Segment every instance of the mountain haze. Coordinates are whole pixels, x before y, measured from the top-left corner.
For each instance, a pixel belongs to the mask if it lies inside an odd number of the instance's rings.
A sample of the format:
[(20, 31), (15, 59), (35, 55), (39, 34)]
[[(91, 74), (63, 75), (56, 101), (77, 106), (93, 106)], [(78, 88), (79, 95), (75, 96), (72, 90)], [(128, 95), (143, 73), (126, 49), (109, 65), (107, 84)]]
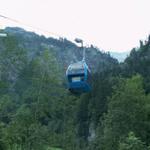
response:
[(130, 53), (131, 52), (110, 52), (110, 55), (114, 58), (116, 58), (119, 62), (123, 62), (127, 57)]

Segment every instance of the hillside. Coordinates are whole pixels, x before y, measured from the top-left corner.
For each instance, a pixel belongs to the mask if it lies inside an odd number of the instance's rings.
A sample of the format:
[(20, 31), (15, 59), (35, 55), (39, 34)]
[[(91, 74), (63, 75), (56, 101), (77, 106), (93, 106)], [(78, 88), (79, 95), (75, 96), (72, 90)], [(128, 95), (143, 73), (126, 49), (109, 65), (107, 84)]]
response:
[(0, 135), (0, 150), (47, 150), (51, 149), (70, 150), (149, 150), (150, 142), (150, 66), (150, 37), (144, 42), (140, 41), (140, 47), (132, 49), (130, 55), (126, 58), (124, 62), (120, 63), (115, 59), (111, 57), (109, 53), (102, 52), (97, 48), (92, 46), (86, 47), (87, 55), (86, 60), (92, 71), (92, 81), (91, 85), (92, 91), (78, 95), (71, 94), (65, 86), (65, 71), (67, 66), (72, 62), (76, 62), (82, 58), (82, 50), (73, 43), (65, 39), (46, 38), (20, 28), (6, 28), (5, 31), (9, 35), (4, 38), (0, 38)]
[[(10, 35), (15, 36), (18, 41), (20, 47), (26, 49), (28, 52), (29, 59), (39, 54), (44, 50), (46, 49), (53, 50), (53, 52), (55, 55), (58, 62), (62, 67), (66, 69), (69, 64), (75, 62), (82, 60), (82, 49), (73, 43), (69, 41), (66, 39), (61, 38), (57, 39), (51, 38), (53, 37), (47, 38), (43, 36), (40, 36), (32, 32), (28, 32), (23, 29), (19, 28), (10, 28), (8, 27), (4, 30)], [(94, 47), (91, 44), (91, 47), (86, 47), (86, 61), (89, 66), (90, 66), (91, 70), (95, 72), (97, 70), (101, 71), (102, 69), (103, 71), (103, 66), (108, 65), (106, 66), (111, 66), (111, 64), (118, 64), (117, 60), (113, 58), (107, 53), (105, 53), (99, 50), (98, 48)]]

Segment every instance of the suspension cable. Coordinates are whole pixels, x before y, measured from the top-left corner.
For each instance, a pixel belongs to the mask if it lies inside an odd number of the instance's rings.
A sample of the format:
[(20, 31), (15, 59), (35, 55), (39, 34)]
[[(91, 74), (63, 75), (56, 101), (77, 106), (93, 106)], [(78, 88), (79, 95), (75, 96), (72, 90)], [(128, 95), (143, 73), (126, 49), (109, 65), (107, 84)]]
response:
[(47, 33), (51, 35), (53, 35), (57, 37), (65, 37), (61, 35), (53, 32), (51, 32), (47, 30), (34, 26), (33, 26), (29, 24), (27, 24), (21, 21), (8, 17), (0, 14), (0, 17), (10, 21), (12, 22), (16, 22), (15, 23), (29, 27), (33, 29), (35, 29), (39, 31)]

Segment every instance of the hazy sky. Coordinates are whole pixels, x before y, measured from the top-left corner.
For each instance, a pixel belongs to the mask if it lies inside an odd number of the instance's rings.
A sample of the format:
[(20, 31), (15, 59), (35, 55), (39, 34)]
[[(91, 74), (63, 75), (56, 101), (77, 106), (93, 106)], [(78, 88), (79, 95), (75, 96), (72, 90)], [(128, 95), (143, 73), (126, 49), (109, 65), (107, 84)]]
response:
[[(0, 15), (5, 15), (9, 17), (13, 18), (22, 22), (33, 26), (38, 27), (68, 38), (68, 39), (72, 40), (77, 37), (83, 39), (86, 43), (95, 45), (101, 49), (105, 50), (118, 51), (127, 51), (134, 47), (139, 46), (139, 40), (147, 37), (150, 32), (150, 0), (0, 0)], [(0, 18), (0, 27), (9, 26), (20, 26), (22, 25)], [(23, 27), (28, 30), (34, 30), (25, 26), (21, 26)], [(48, 36), (53, 36), (52, 34)]]

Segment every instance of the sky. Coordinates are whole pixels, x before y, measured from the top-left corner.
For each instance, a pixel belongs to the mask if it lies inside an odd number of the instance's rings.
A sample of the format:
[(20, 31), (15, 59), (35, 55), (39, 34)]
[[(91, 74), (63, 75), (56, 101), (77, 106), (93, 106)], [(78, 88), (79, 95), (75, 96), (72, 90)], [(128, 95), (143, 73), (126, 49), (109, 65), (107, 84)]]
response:
[(85, 45), (92, 44), (98, 47), (102, 50), (107, 51), (112, 51), (121, 52), (128, 51), (135, 47), (139, 46), (139, 40), (145, 40), (150, 33), (150, 20), (149, 16), (150, 12), (150, 0), (0, 0), (0, 14), (20, 21), (20, 23), (16, 23), (5, 19), (0, 16), (0, 28), (3, 28), (7, 26), (17, 26), (22, 27), (29, 31), (32, 31), (49, 36), (61, 36), (73, 41), (76, 38), (80, 38), (84, 41)]

